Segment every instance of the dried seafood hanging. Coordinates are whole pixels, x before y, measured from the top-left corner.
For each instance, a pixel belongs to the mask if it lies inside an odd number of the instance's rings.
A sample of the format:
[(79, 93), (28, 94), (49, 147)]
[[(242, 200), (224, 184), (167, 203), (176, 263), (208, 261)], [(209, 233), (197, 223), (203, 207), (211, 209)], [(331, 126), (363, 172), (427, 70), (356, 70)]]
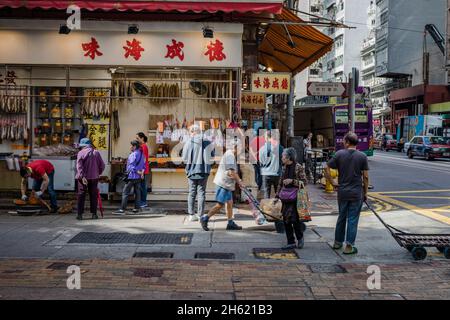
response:
[(101, 116), (105, 117), (109, 117), (111, 113), (111, 106), (110, 89), (84, 89), (84, 95), (85, 97), (81, 105), (81, 114), (84, 116), (88, 116), (97, 117)]
[(16, 86), (14, 87), (6, 87), (0, 88), (0, 111), (10, 113), (26, 113), (29, 108), (29, 90), (27, 86)]
[(0, 136), (1, 140), (8, 140), (12, 141), (23, 140), (28, 140), (28, 131), (27, 120), (26, 116), (22, 115), (3, 115), (0, 119)]

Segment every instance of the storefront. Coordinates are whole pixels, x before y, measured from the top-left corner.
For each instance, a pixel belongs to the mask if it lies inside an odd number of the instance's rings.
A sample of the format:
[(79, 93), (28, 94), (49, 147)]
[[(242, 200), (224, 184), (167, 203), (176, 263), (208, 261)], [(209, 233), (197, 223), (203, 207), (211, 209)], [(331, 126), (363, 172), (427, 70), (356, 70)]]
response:
[(390, 132), (396, 132), (396, 127), (399, 123), (401, 118), (409, 116), (424, 115), (430, 114), (430, 105), (450, 100), (450, 93), (448, 87), (443, 85), (419, 85), (413, 87), (396, 90), (390, 93), (389, 101), (391, 108), (391, 113)]
[[(238, 1), (208, 3), (188, 2), (199, 7), (197, 12), (173, 7), (164, 9), (164, 14), (148, 7), (137, 8), (135, 1), (124, 7), (99, 7), (99, 12), (92, 12), (92, 2), (70, 1), (83, 7), (85, 16), (97, 19), (115, 17), (117, 21), (82, 21), (82, 29), (65, 34), (58, 33), (61, 20), (30, 20), (23, 17), (0, 21), (0, 40), (11, 45), (0, 47), (0, 76), (3, 96), (20, 96), (26, 103), (14, 103), (21, 107), (13, 112), (7, 107), (8, 117), (18, 117), (0, 124), (2, 130), (13, 121), (21, 127), (15, 131), (24, 136), (5, 137), (0, 144), (0, 152), (10, 152), (33, 159), (48, 158), (57, 166), (58, 175), (56, 190), (74, 191), (76, 143), (83, 137), (89, 136), (107, 164), (104, 174), (112, 182), (101, 186), (101, 193), (120, 193), (122, 186), (114, 178), (123, 168), (131, 140), (141, 131), (148, 134), (150, 155), (152, 199), (184, 199), (187, 186), (184, 169), (179, 156), (180, 146), (191, 124), (196, 123), (206, 132), (221, 132), (231, 125), (258, 129), (263, 126), (274, 100), (268, 102), (265, 95), (254, 91), (248, 74), (259, 72), (258, 63), (263, 63), (277, 72), (299, 72), (320, 57), (320, 53), (330, 49), (332, 41), (313, 28), (306, 26), (287, 26), (294, 37), (297, 31), (296, 48), (288, 47), (283, 54), (302, 52), (305, 58), (288, 61), (293, 65), (286, 70), (273, 62), (279, 58), (268, 56), (269, 49), (264, 49), (264, 60), (260, 55), (268, 37), (257, 47), (256, 31), (272, 32), (272, 28), (282, 28), (279, 24), (267, 28), (267, 22), (263, 26), (260, 21), (278, 20), (288, 13), (282, 7), (282, 1), (252, 1), (251, 5)], [(38, 16), (50, 8), (62, 11), (67, 3), (63, 1), (49, 1), (49, 5), (33, 7), (34, 2), (11, 1), (9, 7), (24, 6)], [(123, 19), (135, 15), (148, 20), (167, 20), (166, 22), (139, 21), (137, 33), (127, 32), (130, 25), (136, 25), (136, 21)], [(194, 17), (215, 20), (219, 17), (229, 22), (186, 22)], [(17, 173), (8, 173), (16, 178), (8, 188), (16, 189), (20, 180)], [(188, 1), (164, 1), (169, 6), (186, 5)], [(287, 42), (288, 36), (279, 34), (273, 39)], [(216, 141), (217, 147), (221, 147), (224, 141)], [(205, 28), (212, 31), (212, 35), (205, 34)], [(148, 15), (139, 14), (141, 10), (148, 11)], [(154, 2), (142, 1), (150, 7)], [(110, 2), (106, 1), (98, 5), (107, 6)], [(274, 87), (277, 82), (274, 78), (270, 85)], [(279, 86), (286, 86), (281, 78)], [(285, 90), (290, 93), (290, 82)], [(215, 184), (209, 183), (210, 192)], [(11, 95), (12, 90), (21, 93)]]
[(443, 132), (443, 136), (446, 137), (450, 137), (450, 102), (445, 102), (441, 103), (435, 104), (430, 105), (429, 109), (429, 113), (432, 115), (441, 115), (443, 120), (442, 122)]

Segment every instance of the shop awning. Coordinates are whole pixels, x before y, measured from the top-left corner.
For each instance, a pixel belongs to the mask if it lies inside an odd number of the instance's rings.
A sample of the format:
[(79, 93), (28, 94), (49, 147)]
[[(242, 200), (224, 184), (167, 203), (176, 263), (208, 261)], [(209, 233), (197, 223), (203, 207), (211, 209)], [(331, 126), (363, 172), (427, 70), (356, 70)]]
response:
[(172, 11), (183, 12), (193, 12), (197, 13), (206, 12), (210, 13), (223, 12), (228, 13), (232, 12), (245, 13), (247, 12), (276, 14), (281, 13), (283, 4), (281, 0), (255, 0), (241, 1), (237, 0), (219, 1), (208, 1), (204, 0), (196, 1), (186, 1), (182, 0), (174, 1), (169, 0), (163, 1), (141, 1), (137, 0), (133, 1), (74, 1), (27, 0), (8, 0), (0, 2), (0, 8), (5, 7), (34, 9), (38, 8), (47, 10), (52, 9), (65, 10), (71, 5), (76, 5), (83, 9), (91, 11), (98, 10), (109, 11), (113, 10), (120, 11), (150, 11), (152, 12), (157, 11), (168, 12)]
[[(291, 72), (295, 74), (300, 72), (318, 60), (332, 48), (333, 40), (312, 26), (291, 24), (280, 24), (279, 22), (301, 23), (305, 22), (295, 14), (284, 7), (281, 13), (276, 15), (278, 22), (277, 24), (271, 24), (267, 31), (265, 38), (259, 47), (259, 63), (276, 72)], [(294, 47), (288, 44), (291, 38), (294, 43)], [(290, 37), (286, 31), (287, 28)]]

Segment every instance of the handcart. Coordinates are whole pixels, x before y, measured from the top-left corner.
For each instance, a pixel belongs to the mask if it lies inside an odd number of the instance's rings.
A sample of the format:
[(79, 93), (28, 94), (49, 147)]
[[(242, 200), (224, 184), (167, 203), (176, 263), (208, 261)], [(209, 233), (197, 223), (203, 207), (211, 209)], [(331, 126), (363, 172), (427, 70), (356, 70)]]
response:
[(272, 220), (276, 221), (280, 221), (282, 220), (277, 217), (275, 217), (263, 211), (260, 205), (260, 203), (253, 195), (251, 191), (246, 188), (242, 188), (242, 190), (245, 194), (249, 200), (254, 212), (254, 217), (255, 215), (255, 211), (263, 216), (263, 217), (272, 219)]
[(413, 258), (416, 260), (423, 260), (427, 257), (427, 252), (426, 247), (435, 247), (439, 252), (443, 253), (446, 259), (450, 259), (450, 234), (413, 234), (404, 232), (385, 223), (373, 208), (366, 202), (365, 203), (367, 206), (388, 230), (396, 241), (401, 247), (405, 248), (412, 253)]

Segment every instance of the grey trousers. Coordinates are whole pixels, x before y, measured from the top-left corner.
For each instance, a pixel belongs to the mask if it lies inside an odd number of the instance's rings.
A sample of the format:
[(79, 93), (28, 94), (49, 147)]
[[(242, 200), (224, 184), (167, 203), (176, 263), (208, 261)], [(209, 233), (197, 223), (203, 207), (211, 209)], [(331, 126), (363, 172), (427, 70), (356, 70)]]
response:
[(204, 179), (188, 179), (189, 184), (188, 207), (188, 211), (189, 215), (195, 215), (195, 202), (198, 194), (198, 208), (197, 213), (200, 217), (203, 213), (206, 199), (206, 189), (208, 177)]
[(139, 209), (140, 208), (141, 200), (141, 192), (140, 188), (141, 184), (141, 179), (132, 179), (127, 182), (123, 190), (122, 197), (121, 208), (122, 210), (126, 210), (128, 202), (128, 198), (131, 194), (132, 189), (134, 188), (135, 201), (134, 205), (135, 209)]
[(269, 199), (271, 198), (271, 194), (272, 186), (273, 186), (275, 193), (276, 196), (279, 183), (280, 176), (262, 176), (262, 180), (263, 184), (262, 188), (264, 193), (264, 199)]

